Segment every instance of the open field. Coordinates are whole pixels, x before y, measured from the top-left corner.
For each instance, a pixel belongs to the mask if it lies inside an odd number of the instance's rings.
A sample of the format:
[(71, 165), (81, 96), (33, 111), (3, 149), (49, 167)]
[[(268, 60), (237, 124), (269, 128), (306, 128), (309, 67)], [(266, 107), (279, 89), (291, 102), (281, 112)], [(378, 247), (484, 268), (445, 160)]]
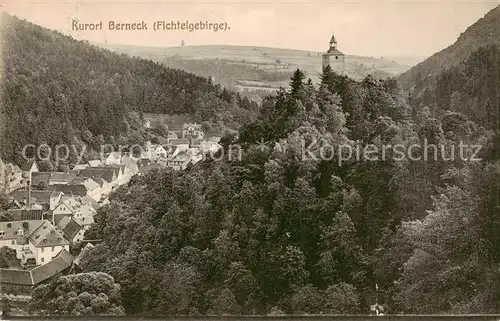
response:
[[(252, 90), (256, 88), (275, 89), (281, 86), (287, 86), (291, 73), (298, 68), (304, 71), (309, 79), (310, 77), (314, 83), (319, 83), (322, 66), (322, 52), (251, 46), (225, 46), (221, 45), (207, 46), (161, 47), (144, 47), (102, 44), (97, 45), (111, 50), (160, 62), (169, 67), (180, 69), (205, 77), (211, 77), (218, 83), (239, 90), (247, 89)], [(412, 66), (400, 64), (392, 60), (379, 58), (350, 55), (346, 55), (345, 62), (345, 74), (356, 79), (360, 79), (370, 74), (378, 78), (384, 78), (397, 75), (409, 69)], [(242, 84), (241, 81), (252, 81), (252, 84)]]

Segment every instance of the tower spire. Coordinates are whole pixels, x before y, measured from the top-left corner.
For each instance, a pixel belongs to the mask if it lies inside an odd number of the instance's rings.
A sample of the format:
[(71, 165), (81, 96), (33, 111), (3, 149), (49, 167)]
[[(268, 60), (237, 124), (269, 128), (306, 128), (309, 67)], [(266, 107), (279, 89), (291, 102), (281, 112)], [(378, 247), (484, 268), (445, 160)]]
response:
[(330, 43), (330, 49), (337, 49), (337, 42), (333, 31), (332, 30), (332, 35), (329, 45)]

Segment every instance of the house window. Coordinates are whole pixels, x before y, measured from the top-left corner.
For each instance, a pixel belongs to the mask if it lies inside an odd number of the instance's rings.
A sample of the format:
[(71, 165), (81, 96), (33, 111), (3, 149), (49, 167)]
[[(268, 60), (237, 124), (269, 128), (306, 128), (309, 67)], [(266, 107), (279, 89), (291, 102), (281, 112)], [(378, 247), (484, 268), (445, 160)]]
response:
[(42, 252), (44, 252), (44, 248), (42, 246), (41, 251)]
[(23, 235), (24, 234), (24, 230), (21, 228), (19, 228), (16, 232), (17, 235)]
[(335, 56), (335, 59), (338, 59), (338, 56)]
[(5, 235), (5, 231), (4, 230), (0, 230), (0, 236), (4, 236)]
[(16, 244), (16, 240), (12, 240), (12, 245), (15, 245)]
[(56, 251), (55, 250), (55, 247), (52, 247), (52, 252)]
[[(41, 262), (43, 263), (44, 262), (44, 258), (41, 258)], [(42, 249), (43, 251), (43, 248)]]

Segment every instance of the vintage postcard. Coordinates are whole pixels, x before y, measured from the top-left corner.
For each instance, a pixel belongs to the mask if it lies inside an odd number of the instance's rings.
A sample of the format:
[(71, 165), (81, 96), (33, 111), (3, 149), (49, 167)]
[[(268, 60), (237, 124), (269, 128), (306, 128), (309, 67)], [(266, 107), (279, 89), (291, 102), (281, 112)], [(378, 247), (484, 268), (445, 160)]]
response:
[(314, 1), (231, 1), (109, 1), (3, 0), (0, 5), (0, 319), (110, 316), (133, 319), (137, 317), (244, 320), (364, 319), (374, 316), (387, 320), (442, 317), (500, 321), (500, 2), (496, 1)]

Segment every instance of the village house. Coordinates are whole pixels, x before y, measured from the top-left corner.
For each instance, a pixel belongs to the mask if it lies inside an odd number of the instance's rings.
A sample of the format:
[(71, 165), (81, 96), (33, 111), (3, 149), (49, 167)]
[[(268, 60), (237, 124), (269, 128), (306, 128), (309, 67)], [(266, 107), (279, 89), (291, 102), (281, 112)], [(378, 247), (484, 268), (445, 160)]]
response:
[[(87, 190), (87, 195), (88, 195), (93, 198), (96, 202), (99, 202), (102, 196), (101, 187), (100, 185), (91, 178), (87, 177), (75, 177), (71, 182), (72, 185), (84, 185)], [(83, 198), (85, 195), (82, 196)]]
[(71, 195), (83, 197), (88, 195), (88, 191), (85, 185), (81, 184), (75, 185), (63, 185), (57, 184), (59, 185), (50, 185), (48, 188), (49, 191), (60, 192), (64, 194), (65, 195)]
[(108, 195), (116, 184), (117, 177), (115, 169), (111, 167), (99, 167), (91, 168), (93, 167), (85, 169), (79, 172), (78, 176), (83, 177), (91, 178), (97, 183), (101, 186), (101, 194), (103, 198)]
[(122, 159), (122, 165), (124, 165), (130, 172), (132, 176), (138, 173), (139, 170), (138, 165), (138, 161), (133, 158), (129, 156), (124, 156)]
[(176, 156), (171, 159), (167, 159), (167, 166), (173, 169), (178, 170), (185, 170), (190, 162), (191, 162), (191, 158), (186, 151), (180, 151)]
[(35, 160), (30, 160), (32, 161), (27, 161), (21, 164), (20, 169), (22, 170), (23, 176), (23, 184), (25, 185), (29, 183), (27, 182), (31, 182), (31, 177), (32, 173), (40, 171), (39, 170)]
[(31, 295), (34, 288), (39, 285), (50, 282), (56, 277), (70, 271), (73, 263), (73, 258), (69, 252), (65, 249), (58, 253), (54, 259), (48, 263), (30, 270), (12, 269), (0, 269), (0, 293), (4, 294), (19, 295)]
[(43, 220), (43, 214), (44, 214), (42, 210), (37, 210), (15, 209), (10, 209), (5, 212), (1, 213), (0, 214), (0, 222), (14, 221), (29, 220)]
[(33, 172), (31, 175), (32, 179), (31, 181), (31, 185), (36, 188), (44, 189), (50, 185), (69, 185), (74, 178), (76, 177), (76, 173), (52, 172)]
[(191, 140), (193, 139), (202, 140), (204, 137), (204, 133), (202, 129), (201, 130), (201, 125), (196, 123), (187, 123), (183, 125), (182, 130), (182, 138)]
[(60, 220), (57, 226), (63, 233), (67, 240), (69, 240), (72, 244), (80, 242), (84, 239), (85, 230), (75, 219), (71, 217), (66, 216)]
[(166, 158), (168, 153), (169, 147), (167, 146), (157, 145), (155, 149), (154, 150), (154, 154), (153, 158)]
[(16, 250), (16, 257), (21, 260), (22, 264), (29, 264), (29, 260), (33, 260), (36, 265), (42, 265), (51, 261), (61, 250), (65, 249), (69, 251), (69, 243), (57, 229), (47, 220), (28, 220), (24, 221), (0, 222), (0, 246), (6, 246)]
[(14, 164), (10, 163), (9, 163), (4, 166), (4, 170), (3, 171), (5, 176), (4, 179), (4, 186), (6, 193), (10, 193), (14, 191), (22, 188), (26, 185), (23, 184), (23, 172), (20, 168), (20, 167)]
[(190, 146), (190, 141), (187, 139), (174, 139), (169, 141), (169, 144), (174, 147), (178, 148), (180, 150), (188, 150)]
[[(35, 190), (30, 192), (25, 190), (17, 190), (9, 194), (9, 198), (18, 202), (21, 204), (23, 209), (42, 209), (46, 211), (52, 210), (58, 205), (63, 194), (62, 192), (46, 190), (39, 191)], [(31, 196), (31, 204), (28, 205), (30, 196)]]

